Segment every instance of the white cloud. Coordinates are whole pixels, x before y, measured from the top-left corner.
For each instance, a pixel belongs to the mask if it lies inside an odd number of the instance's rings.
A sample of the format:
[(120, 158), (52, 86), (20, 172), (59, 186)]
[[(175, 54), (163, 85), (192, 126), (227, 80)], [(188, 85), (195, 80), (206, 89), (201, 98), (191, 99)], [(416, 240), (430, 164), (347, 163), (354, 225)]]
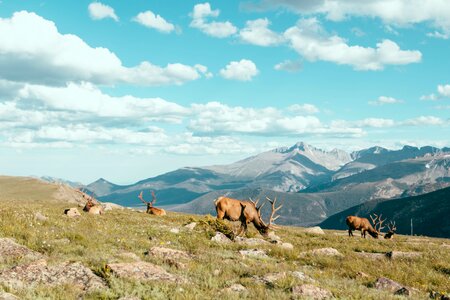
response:
[(342, 38), (336, 35), (330, 35), (324, 30), (319, 22), (316, 18), (301, 19), (297, 25), (286, 30), (284, 34), (285, 38), (289, 41), (292, 48), (309, 61), (321, 60), (341, 64), (349, 65), (358, 70), (381, 70), (387, 65), (402, 65), (419, 62), (421, 59), (421, 54), (419, 51), (401, 50), (397, 44), (391, 40), (387, 40), (377, 43), (376, 48), (357, 46), (351, 46)]
[(168, 22), (161, 16), (153, 13), (153, 12), (149, 10), (144, 12), (139, 13), (136, 17), (133, 18), (133, 20), (149, 28), (152, 28), (164, 33), (169, 33), (175, 30), (175, 26), (172, 24)]
[(449, 39), (450, 35), (449, 33), (443, 33), (438, 31), (434, 31), (434, 32), (427, 33), (427, 36), (440, 39), (444, 39), (445, 40)]
[(219, 38), (224, 38), (235, 34), (238, 30), (232, 23), (228, 21), (224, 22), (218, 22), (214, 21), (208, 22), (207, 18), (215, 18), (219, 16), (220, 12), (219, 10), (212, 10), (210, 4), (208, 2), (204, 3), (195, 5), (192, 14), (191, 13), (192, 20), (190, 24), (190, 27), (196, 28), (208, 35)]
[(310, 104), (295, 104), (288, 107), (288, 110), (296, 114), (314, 114), (319, 113), (319, 109), (314, 105)]
[(226, 79), (232, 80), (247, 81), (251, 81), (253, 77), (257, 75), (259, 71), (254, 63), (251, 60), (243, 59), (239, 61), (233, 61), (228, 64), (225, 68), (220, 70), (220, 75)]
[(111, 18), (116, 21), (119, 21), (119, 19), (115, 13), (114, 9), (111, 7), (107, 5), (103, 4), (99, 2), (93, 2), (88, 6), (88, 10), (91, 18), (95, 20), (98, 20), (106, 18)]
[(275, 65), (274, 68), (275, 70), (280, 71), (284, 71), (291, 72), (293, 73), (298, 72), (302, 69), (303, 65), (301, 61), (296, 61), (286, 60), (282, 62)]
[(448, 32), (450, 29), (450, 2), (439, 0), (372, 0), (368, 1), (352, 0), (333, 0), (311, 1), (277, 0), (261, 0), (263, 6), (282, 6), (293, 10), (303, 15), (308, 14), (324, 14), (329, 20), (340, 21), (352, 16), (363, 17), (380, 18), (384, 23), (396, 26), (404, 26), (425, 23)]
[(402, 122), (402, 125), (411, 126), (429, 126), (444, 125), (445, 121), (438, 117), (432, 116), (420, 116), (420, 117), (409, 119)]
[(172, 84), (181, 84), (201, 77), (196, 68), (178, 63), (169, 64), (164, 67), (157, 66), (145, 61), (134, 67), (125, 67), (117, 56), (107, 48), (91, 47), (76, 35), (59, 33), (55, 24), (33, 13), (23, 11), (14, 13), (10, 19), (0, 19), (0, 54), (0, 79), (55, 85), (62, 85), (70, 81), (87, 81), (99, 84), (111, 84), (120, 83), (144, 85), (148, 86)]
[(373, 101), (371, 101), (367, 102), (371, 105), (377, 105), (379, 106), (387, 104), (395, 104), (402, 103), (405, 101), (391, 97), (384, 96), (380, 96), (379, 98)]
[(286, 116), (279, 110), (275, 108), (269, 107), (257, 109), (255, 108), (233, 107), (217, 102), (212, 102), (205, 104), (192, 104), (192, 112), (195, 117), (190, 120), (188, 128), (197, 134), (214, 136), (238, 134), (272, 136), (320, 135), (344, 136), (351, 137), (363, 136), (364, 132), (360, 128), (336, 126), (328, 126), (324, 124), (315, 116)]
[(240, 30), (239, 34), (242, 41), (247, 43), (256, 45), (261, 46), (275, 46), (280, 44), (284, 42), (283, 36), (269, 29), (268, 27), (270, 24), (269, 20), (266, 18), (262, 19), (258, 19), (246, 22), (246, 27)]
[(444, 85), (438, 85), (437, 90), (437, 94), (434, 93), (427, 95), (422, 96), (420, 99), (425, 101), (429, 100), (430, 101), (435, 101), (444, 98), (450, 98), (450, 84), (446, 84)]

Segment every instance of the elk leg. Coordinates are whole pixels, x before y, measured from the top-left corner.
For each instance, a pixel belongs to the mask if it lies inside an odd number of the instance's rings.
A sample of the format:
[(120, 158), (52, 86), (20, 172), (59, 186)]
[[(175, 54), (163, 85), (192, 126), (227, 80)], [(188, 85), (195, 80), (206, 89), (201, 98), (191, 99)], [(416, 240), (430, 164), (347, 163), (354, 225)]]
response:
[(241, 225), (240, 230), (238, 236), (241, 236), (239, 235), (244, 234), (244, 236), (247, 230), (247, 223), (245, 222), (241, 222)]
[(351, 231), (350, 227), (348, 231), (349, 237), (353, 236), (352, 229)]
[(217, 213), (217, 219), (222, 220), (224, 219), (225, 212), (221, 210), (218, 210)]

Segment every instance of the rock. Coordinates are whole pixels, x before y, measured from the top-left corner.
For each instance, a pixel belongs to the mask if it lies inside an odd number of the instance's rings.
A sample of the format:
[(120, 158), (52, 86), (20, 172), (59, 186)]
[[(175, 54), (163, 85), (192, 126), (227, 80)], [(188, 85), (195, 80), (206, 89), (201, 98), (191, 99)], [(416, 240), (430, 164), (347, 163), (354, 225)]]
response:
[(377, 260), (382, 259), (382, 260), (386, 259), (386, 255), (382, 253), (375, 253), (359, 252), (355, 252), (356, 255), (362, 258), (366, 259), (370, 259)]
[(173, 228), (169, 230), (171, 231), (169, 232), (176, 234), (178, 234), (180, 232), (179, 228)]
[(274, 231), (269, 231), (268, 235), (266, 236), (272, 241), (281, 241), (281, 238), (274, 233)]
[(0, 238), (0, 262), (8, 260), (26, 260), (31, 261), (41, 259), (45, 257), (43, 255), (15, 242), (14, 240), (7, 238)]
[(197, 223), (196, 222), (192, 222), (188, 224), (183, 227), (191, 231), (196, 227)]
[(268, 258), (267, 253), (266, 255), (265, 251), (256, 249), (252, 249), (250, 250), (240, 250), (239, 252), (242, 256), (246, 257), (257, 258)]
[(134, 253), (132, 252), (122, 252), (118, 254), (118, 257), (120, 257), (124, 259), (135, 261), (141, 261), (140, 257)]
[(329, 291), (319, 287), (309, 284), (305, 284), (301, 285), (293, 286), (292, 291), (293, 295), (298, 297), (317, 300), (326, 299), (328, 299), (332, 297), (332, 295)]
[(214, 277), (215, 276), (219, 276), (221, 272), (219, 269), (215, 269), (213, 272)]
[(36, 212), (34, 218), (35, 216), (35, 220), (43, 222), (48, 220), (48, 217), (47, 217), (41, 213), (40, 212)]
[(320, 228), (322, 227), (316, 226), (313, 227), (305, 228), (303, 231), (307, 233), (319, 235), (323, 235), (326, 233)]
[(0, 272), (0, 283), (15, 289), (20, 289), (33, 284), (42, 284), (54, 286), (59, 285), (68, 285), (80, 288), (82, 290), (87, 292), (97, 289), (105, 288), (106, 286), (102, 279), (94, 274), (91, 270), (85, 267), (80, 262), (67, 262), (52, 266), (48, 266), (46, 261), (42, 259), (31, 263), (17, 266)]
[(211, 238), (211, 242), (212, 241), (219, 243), (226, 244), (232, 243), (232, 241), (222, 233), (217, 231), (215, 236)]
[(131, 263), (119, 263), (107, 264), (106, 269), (111, 271), (114, 275), (120, 278), (126, 278), (138, 280), (149, 281), (159, 280), (164, 281), (168, 281), (180, 283), (184, 282), (184, 280), (177, 276), (171, 274), (166, 271), (161, 267), (148, 262), (135, 262)]
[(257, 277), (258, 279), (258, 281), (260, 281), (266, 284), (271, 285), (272, 285), (277, 281), (286, 277), (286, 272), (279, 272), (277, 273), (268, 273), (261, 277)]
[(284, 248), (282, 249), (293, 250), (294, 248), (294, 246), (290, 243), (281, 242), (283, 243), (279, 244), (279, 247)]
[(224, 291), (229, 292), (236, 292), (240, 293), (242, 292), (246, 292), (247, 290), (243, 285), (239, 284), (232, 284), (232, 285), (224, 290)]
[(419, 252), (410, 252), (394, 251), (390, 251), (392, 252), (388, 252), (384, 255), (387, 255), (385, 256), (391, 259), (412, 259), (419, 258), (423, 255)]
[(379, 277), (375, 283), (375, 288), (381, 290), (385, 290), (394, 293), (403, 288), (403, 286), (397, 282), (394, 281), (390, 279), (383, 277)]
[(186, 265), (182, 262), (179, 260), (189, 260), (193, 257), (191, 255), (184, 251), (167, 248), (161, 247), (153, 247), (148, 251), (147, 255), (153, 256), (161, 258), (167, 263), (172, 266), (174, 266), (177, 268), (182, 269), (186, 268)]
[(114, 203), (106, 202), (101, 204), (103, 208), (104, 211), (116, 210), (117, 209), (122, 210), (125, 208), (122, 206)]
[(367, 274), (361, 271), (360, 271), (356, 273), (356, 276), (360, 278), (367, 278), (371, 277)]
[(292, 276), (300, 280), (305, 281), (315, 282), (315, 280), (309, 276), (304, 273), (300, 271), (295, 271), (291, 273)]
[(236, 242), (240, 244), (250, 245), (251, 246), (259, 245), (270, 244), (267, 241), (259, 238), (251, 238), (237, 237), (233, 240)]
[(68, 208), (70, 209), (67, 209), (63, 212), (69, 217), (80, 217), (81, 215), (77, 208)]
[(329, 256), (342, 257), (344, 256), (336, 249), (334, 248), (321, 248), (319, 249), (315, 249), (309, 252), (312, 254), (315, 255)]
[(16, 296), (12, 294), (5, 292), (0, 291), (0, 300), (19, 300), (21, 299)]

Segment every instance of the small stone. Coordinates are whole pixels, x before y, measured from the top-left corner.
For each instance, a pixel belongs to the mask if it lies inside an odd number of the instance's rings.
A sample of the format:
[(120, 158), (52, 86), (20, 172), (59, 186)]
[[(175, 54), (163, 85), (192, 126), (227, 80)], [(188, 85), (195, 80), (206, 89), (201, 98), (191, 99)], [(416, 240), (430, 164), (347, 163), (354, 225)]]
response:
[(281, 239), (280, 237), (276, 235), (273, 231), (269, 231), (268, 235), (267, 236), (270, 240), (275, 241), (280, 241)]
[(119, 278), (128, 278), (137, 280), (150, 281), (159, 280), (163, 281), (180, 282), (185, 281), (176, 276), (169, 273), (161, 267), (148, 262), (134, 262), (132, 263), (121, 263), (107, 264), (106, 268)]
[(412, 259), (419, 258), (423, 255), (419, 252), (410, 252), (394, 251), (390, 251), (392, 252), (388, 252), (384, 255), (387, 255), (385, 256), (391, 259)]
[(316, 226), (313, 227), (305, 228), (303, 231), (307, 233), (319, 235), (323, 235), (326, 233), (320, 228), (322, 227)]
[(213, 272), (214, 277), (215, 276), (219, 276), (221, 272), (219, 269), (215, 269)]
[(123, 206), (113, 203), (107, 202), (103, 202), (105, 203), (102, 203), (103, 210), (105, 211), (116, 210), (116, 209), (123, 210), (124, 208)]
[(232, 241), (222, 233), (217, 231), (215, 236), (211, 238), (211, 242), (212, 241), (219, 243), (226, 244), (232, 243)]
[(192, 222), (188, 224), (183, 227), (191, 231), (196, 227), (197, 223), (196, 222)]
[(242, 256), (246, 257), (257, 258), (268, 258), (267, 253), (266, 255), (265, 251), (256, 249), (251, 249), (253, 250), (240, 250), (239, 252)]
[(0, 262), (8, 259), (17, 260), (26, 260), (31, 261), (41, 259), (45, 257), (43, 255), (17, 243), (13, 240), (9, 238), (0, 238)]
[(314, 282), (315, 280), (309, 276), (304, 273), (300, 271), (295, 271), (291, 273), (292, 276), (298, 279), (303, 281), (307, 281)]
[(169, 232), (176, 234), (178, 234), (180, 232), (179, 228), (173, 228), (169, 230), (171, 231)]
[(77, 208), (68, 208), (70, 209), (66, 209), (64, 212), (67, 216), (72, 218), (73, 217), (80, 217), (81, 215)]
[(38, 222), (39, 221), (43, 222), (48, 220), (48, 217), (47, 217), (41, 213), (40, 212), (36, 212), (35, 214), (35, 218)]
[(375, 283), (375, 288), (381, 290), (386, 290), (391, 292), (394, 293), (399, 290), (403, 288), (403, 286), (397, 282), (394, 281), (390, 279), (383, 277), (379, 277)]
[(278, 246), (280, 247), (287, 250), (293, 250), (294, 248), (294, 247), (291, 243), (287, 243), (283, 242)]
[(19, 300), (21, 299), (16, 296), (12, 294), (5, 292), (0, 291), (0, 300)]
[(331, 256), (341, 257), (343, 256), (337, 249), (333, 248), (322, 248), (318, 249), (315, 249), (309, 252), (314, 255)]
[(272, 284), (272, 285), (277, 281), (286, 277), (286, 273), (284, 272), (281, 272), (277, 273), (270, 273), (266, 274), (262, 277), (260, 278), (262, 282), (266, 283), (267, 284)]
[(360, 271), (356, 273), (356, 276), (360, 278), (369, 278), (369, 275), (361, 271)]
[(319, 287), (309, 284), (304, 284), (302, 285), (298, 285), (293, 287), (292, 290), (293, 295), (298, 297), (317, 300), (328, 299), (332, 297), (332, 295), (329, 291)]
[(243, 244), (253, 246), (259, 245), (270, 244), (267, 241), (259, 238), (251, 238), (237, 237), (233, 240), (236, 242), (240, 244)]
[(247, 290), (243, 285), (239, 284), (232, 284), (231, 286), (225, 289), (225, 291), (230, 292), (237, 292), (239, 293), (247, 291)]

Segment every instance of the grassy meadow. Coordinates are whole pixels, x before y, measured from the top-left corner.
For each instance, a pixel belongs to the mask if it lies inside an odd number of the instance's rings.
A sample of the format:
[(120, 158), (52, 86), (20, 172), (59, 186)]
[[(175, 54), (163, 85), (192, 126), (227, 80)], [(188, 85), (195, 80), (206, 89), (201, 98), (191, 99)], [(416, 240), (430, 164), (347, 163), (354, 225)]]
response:
[[(330, 291), (337, 299), (403, 299), (404, 297), (377, 290), (372, 286), (378, 277), (387, 277), (419, 291), (413, 298), (425, 299), (431, 291), (450, 292), (450, 246), (450, 240), (420, 237), (395, 236), (394, 240), (361, 239), (357, 231), (354, 238), (349, 238), (344, 231), (326, 231), (326, 235), (316, 235), (305, 233), (302, 228), (282, 227), (275, 232), (284, 241), (294, 245), (294, 250), (285, 249), (273, 244), (250, 246), (236, 243), (218, 244), (210, 240), (215, 233), (213, 217), (178, 214), (169, 212), (167, 216), (158, 217), (127, 209), (107, 211), (104, 215), (96, 216), (85, 214), (78, 218), (69, 218), (63, 214), (64, 209), (75, 206), (54, 197), (59, 187), (32, 179), (0, 177), (0, 238), (8, 237), (48, 257), (49, 264), (71, 261), (78, 261), (106, 280), (108, 288), (82, 295), (83, 299), (118, 299), (125, 296), (133, 296), (143, 299), (292, 299), (291, 288), (303, 282), (291, 274), (269, 285), (255, 280), (255, 276), (263, 276), (269, 273), (301, 271), (315, 280), (314, 284)], [(117, 278), (109, 273), (105, 267), (107, 263), (132, 261), (127, 253), (135, 253), (142, 261), (148, 261), (161, 266), (171, 273), (186, 278), (189, 283), (179, 284), (158, 281), (142, 282)], [(0, 284), (0, 288), (24, 299), (78, 299), (81, 291), (69, 286), (48, 287), (44, 286), (12, 290)], [(182, 268), (167, 264), (163, 260), (145, 255), (153, 245), (186, 251), (195, 257)], [(380, 253), (392, 250), (422, 252), (421, 259), (373, 260), (358, 256), (356, 252)], [(342, 253), (343, 257), (327, 257), (304, 253), (311, 249), (331, 247)], [(269, 258), (260, 259), (242, 257), (238, 250), (255, 248), (266, 250)], [(241, 284), (248, 289), (242, 293), (228, 292), (223, 290), (235, 282)], [(0, 270), (12, 267), (19, 262), (6, 260), (0, 263)], [(36, 212), (43, 213), (49, 220), (39, 222), (35, 217)], [(193, 221), (198, 225), (191, 232), (183, 226)], [(259, 236), (251, 224), (248, 237)], [(179, 233), (170, 232), (174, 228), (179, 228)]]

